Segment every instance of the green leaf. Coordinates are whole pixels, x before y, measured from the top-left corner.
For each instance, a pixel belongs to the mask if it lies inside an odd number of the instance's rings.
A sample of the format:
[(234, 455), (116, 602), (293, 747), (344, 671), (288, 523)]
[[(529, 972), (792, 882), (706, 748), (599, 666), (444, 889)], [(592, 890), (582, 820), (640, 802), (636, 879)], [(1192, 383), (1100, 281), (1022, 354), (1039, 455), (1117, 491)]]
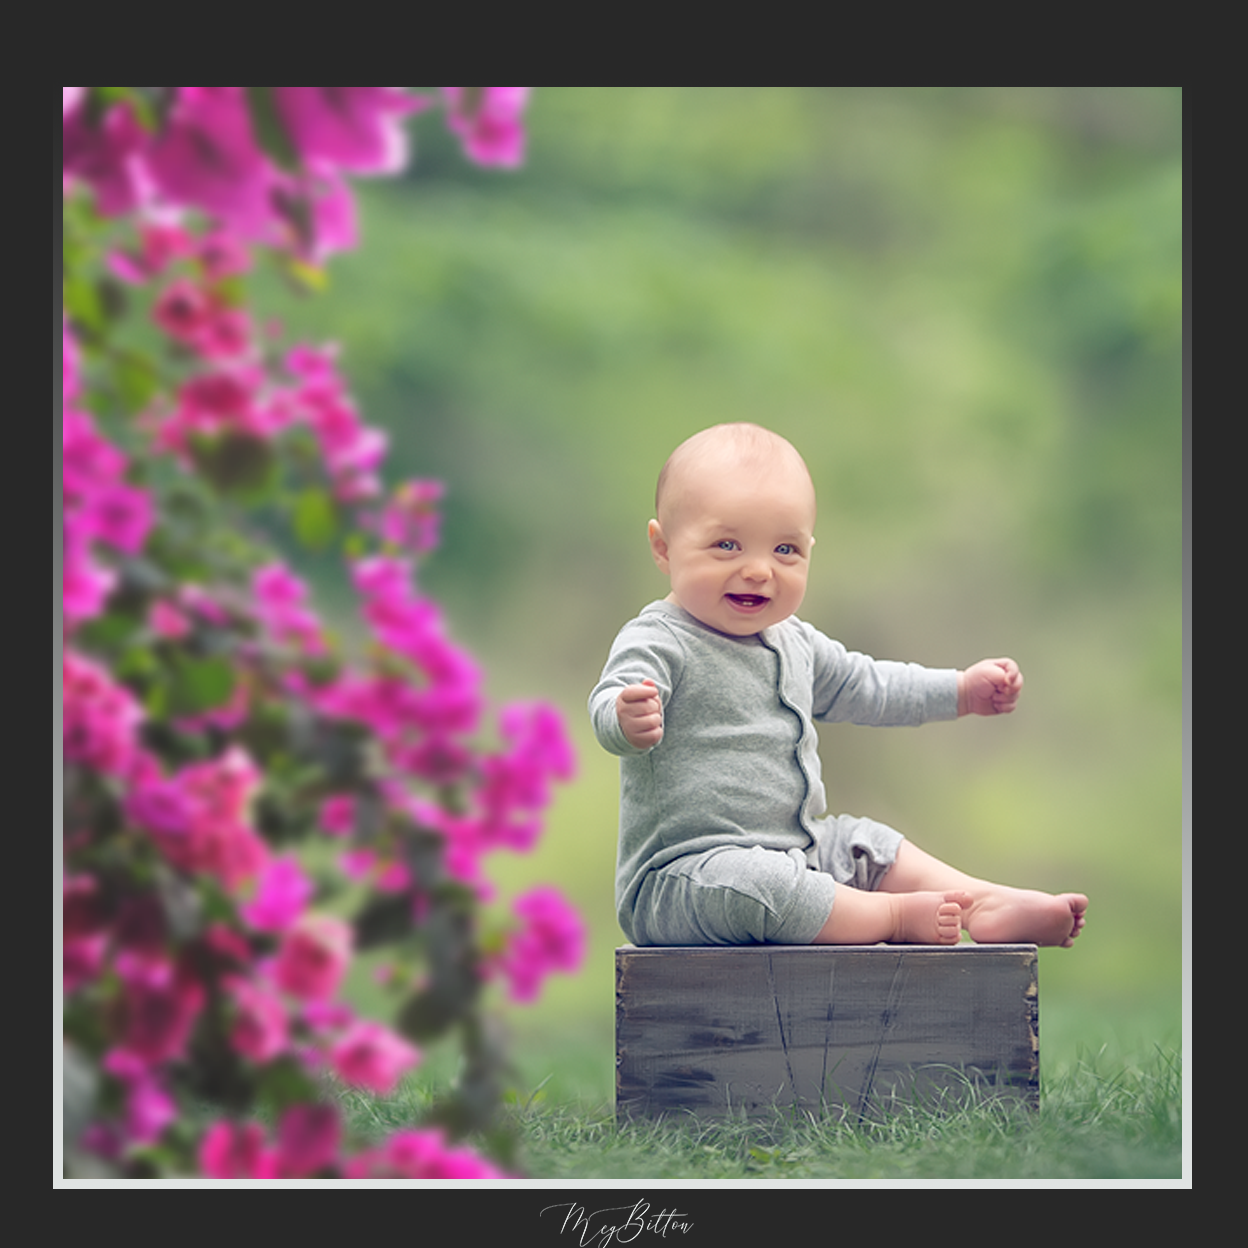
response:
[(324, 551), (333, 543), (339, 532), (339, 518), (337, 508), (331, 496), (323, 488), (311, 487), (301, 492), (295, 503), (293, 518), (294, 531), (301, 544), (313, 551)]
[(113, 375), (119, 399), (124, 408), (131, 412), (139, 412), (148, 407), (160, 389), (161, 379), (156, 365), (147, 357), (136, 352), (128, 352), (119, 356), (114, 364)]
[(233, 665), (224, 657), (193, 658), (182, 654), (175, 654), (170, 665), (170, 712), (175, 715), (195, 715), (220, 708), (228, 702), (234, 691), (236, 677)]
[(412, 905), (410, 897), (406, 895), (390, 895), (378, 894), (368, 901), (354, 919), (355, 937), (355, 949), (362, 951), (395, 943), (412, 933), (413, 928)]
[(96, 335), (103, 333), (106, 317), (99, 290), (93, 281), (67, 271), (63, 288), (63, 309), (73, 324)]
[(257, 502), (271, 491), (276, 482), (276, 459), (270, 445), (264, 440), (233, 432), (213, 438), (198, 437), (191, 440), (191, 454), (196, 466), (204, 478), (221, 492), (243, 497)]
[(258, 1075), (258, 1098), (276, 1114), (292, 1106), (316, 1101), (318, 1090), (315, 1084), (293, 1059), (284, 1058), (264, 1066)]
[(282, 119), (271, 87), (247, 87), (245, 90), (255, 138), (263, 151), (281, 168), (289, 172), (297, 172), (301, 166), (300, 155)]

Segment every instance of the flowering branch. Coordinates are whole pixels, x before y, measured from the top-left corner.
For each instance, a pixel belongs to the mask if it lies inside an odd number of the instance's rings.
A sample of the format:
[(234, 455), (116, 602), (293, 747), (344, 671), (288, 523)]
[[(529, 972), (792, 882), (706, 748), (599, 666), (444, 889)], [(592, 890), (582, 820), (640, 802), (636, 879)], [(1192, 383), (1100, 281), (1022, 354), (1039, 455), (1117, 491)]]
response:
[[(555, 783), (571, 780), (575, 762), (556, 711), (541, 704), (502, 708), (493, 752), (479, 744), (489, 711), (479, 665), (452, 640), (438, 607), (416, 588), (415, 563), (438, 546), (441, 485), (420, 480), (385, 486), (386, 435), (363, 422), (331, 349), (295, 345), (280, 355), (258, 334), (244, 286), (256, 243), (313, 263), (356, 240), (347, 176), (396, 173), (408, 159), (404, 123), (436, 102), (398, 88), (63, 88), (66, 235), (63, 394), (64, 1029), (67, 1067), (67, 1165), (138, 1177), (194, 1172), (216, 1177), (498, 1177), (504, 1170), (455, 1141), (492, 1120), (502, 1059), (481, 1017), (483, 984), (499, 977), (516, 1000), (533, 1000), (546, 974), (580, 965), (584, 925), (553, 889), (519, 898), (501, 945), (480, 933), (480, 908), (492, 895), (484, 860), (499, 849), (526, 852), (536, 844)], [(384, 1096), (421, 1060), (421, 1043), (458, 1027), (469, 1074), (422, 1126), (361, 1150), (319, 1088), (324, 1074)], [(372, 645), (362, 658), (346, 655), (317, 613), (312, 594), (246, 517), (283, 503), (295, 538), (316, 548), (342, 543)], [(527, 88), (442, 88), (447, 122), (479, 163), (518, 164)], [(355, 1016), (341, 990), (356, 952), (392, 946), (396, 1026)], [(338, 842), (338, 865), (327, 874), (306, 851)], [(347, 915), (338, 901), (354, 887), (365, 899)], [(272, 1133), (254, 1120), (261, 1105), (277, 1115)], [(156, 329), (159, 357), (141, 344)]]

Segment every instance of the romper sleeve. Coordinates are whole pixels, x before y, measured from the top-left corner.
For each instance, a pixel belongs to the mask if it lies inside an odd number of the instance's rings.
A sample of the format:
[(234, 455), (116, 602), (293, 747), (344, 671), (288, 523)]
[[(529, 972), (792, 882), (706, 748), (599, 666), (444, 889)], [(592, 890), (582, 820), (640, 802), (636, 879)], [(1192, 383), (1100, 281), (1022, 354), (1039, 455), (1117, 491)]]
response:
[(657, 687), (661, 701), (665, 707), (678, 682), (682, 663), (682, 648), (679, 641), (661, 620), (639, 617), (625, 626), (616, 637), (598, 683), (590, 694), (588, 707), (595, 735), (602, 747), (610, 753), (622, 756), (649, 753), (630, 744), (620, 727), (615, 707), (620, 690), (650, 679)]
[(813, 717), (823, 722), (845, 722), (873, 726), (904, 726), (957, 718), (957, 669), (936, 669), (913, 663), (878, 659), (849, 649), (806, 624), (813, 651), (814, 664)]

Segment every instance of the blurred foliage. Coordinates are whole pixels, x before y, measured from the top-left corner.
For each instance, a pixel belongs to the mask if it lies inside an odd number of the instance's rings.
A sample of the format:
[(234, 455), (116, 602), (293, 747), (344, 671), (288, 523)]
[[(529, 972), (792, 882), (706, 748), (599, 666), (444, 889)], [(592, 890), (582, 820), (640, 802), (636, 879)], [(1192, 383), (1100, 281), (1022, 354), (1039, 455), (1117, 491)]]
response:
[[(888, 734), (836, 729), (824, 761), (836, 807), (884, 817), (957, 866), (1015, 883), (1089, 892), (1089, 926), (1076, 951), (1044, 954), (1046, 986), (1178, 998), (1181, 916), (1181, 97), (1180, 88), (553, 88), (536, 89), (528, 167), (508, 176), (463, 166), (449, 137), (430, 133), (404, 182), (360, 188), (365, 247), (336, 264), (326, 299), (275, 290), (264, 300), (293, 332), (341, 342), (369, 421), (390, 429), (395, 473), (440, 477), (448, 487), (443, 547), (422, 575), (503, 692), (539, 684), (583, 726), (583, 704), (618, 625), (664, 591), (643, 539), (659, 466), (682, 438), (718, 420), (755, 419), (790, 437), (806, 455), (821, 494), (820, 540), (803, 615), (856, 648), (946, 667), (1009, 652), (1029, 678), (1024, 704), (1013, 720)], [(582, 779), (558, 804), (543, 852), (515, 870), (558, 879), (598, 922), (594, 957), (581, 982), (551, 985), (552, 1009), (609, 1011), (616, 768), (582, 727)]]

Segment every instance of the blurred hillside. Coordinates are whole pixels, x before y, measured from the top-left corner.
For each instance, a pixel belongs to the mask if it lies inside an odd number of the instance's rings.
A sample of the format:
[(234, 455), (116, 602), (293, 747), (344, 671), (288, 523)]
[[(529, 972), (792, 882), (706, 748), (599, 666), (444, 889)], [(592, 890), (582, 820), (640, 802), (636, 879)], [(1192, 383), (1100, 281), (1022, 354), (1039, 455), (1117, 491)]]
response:
[[(1016, 717), (887, 733), (840, 727), (825, 736), (825, 773), (836, 808), (886, 819), (956, 866), (1013, 883), (1084, 890), (1093, 898), (1087, 932), (1075, 951), (1044, 954), (1044, 984), (1108, 996), (1178, 999), (1180, 955), (1181, 99), (1178, 88), (552, 88), (535, 91), (528, 165), (514, 176), (469, 168), (437, 125), (421, 128), (416, 164), (404, 182), (361, 186), (363, 248), (332, 263), (325, 295), (300, 299), (274, 282), (261, 301), (293, 333), (337, 342), (368, 421), (390, 429), (394, 475), (440, 477), (448, 486), (444, 542), (421, 576), (487, 670), (495, 698), (548, 697), (562, 706), (581, 743), (582, 777), (560, 797), (546, 840), (531, 858), (497, 864), (502, 882), (557, 879), (592, 918), (595, 946), (587, 975), (548, 990), (551, 1011), (610, 1010), (616, 764), (588, 736), (583, 705), (617, 627), (664, 589), (644, 540), (658, 468), (681, 439), (719, 420), (754, 419), (786, 435), (805, 453), (821, 497), (819, 540), (804, 616), (856, 649), (948, 667), (1008, 653), (1021, 662), (1028, 688)], [(329, 558), (309, 568), (332, 597), (342, 575)]]

